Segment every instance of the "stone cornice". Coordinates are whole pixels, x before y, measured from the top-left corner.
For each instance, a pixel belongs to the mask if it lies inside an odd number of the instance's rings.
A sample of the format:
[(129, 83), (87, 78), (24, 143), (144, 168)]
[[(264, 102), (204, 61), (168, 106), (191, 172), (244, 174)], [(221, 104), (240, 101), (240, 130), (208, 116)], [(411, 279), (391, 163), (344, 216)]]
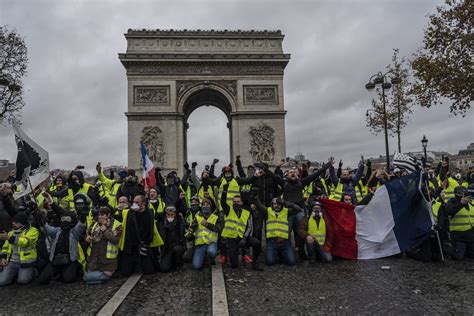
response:
[(284, 117), (286, 115), (287, 111), (238, 111), (240, 112), (236, 112), (230, 113), (230, 116), (232, 117), (241, 118), (239, 117), (248, 118), (269, 118), (273, 117), (278, 118)]
[(251, 61), (230, 60), (222, 61), (207, 60), (197, 61), (184, 60), (178, 61), (135, 61), (121, 60), (127, 71), (127, 75), (204, 75), (282, 75), (289, 60), (273, 60)]
[(192, 61), (197, 60), (211, 61), (230, 60), (254, 61), (263, 60), (284, 60), (289, 61), (292, 55), (288, 54), (232, 54), (210, 53), (181, 53), (159, 54), (135, 53), (119, 53), (118, 56), (121, 61), (177, 61), (181, 60), (185, 61), (190, 60)]
[(239, 37), (250, 38), (254, 37), (275, 38), (283, 38), (284, 36), (280, 30), (209, 30), (186, 30), (188, 29), (180, 30), (163, 30), (159, 29), (151, 30), (144, 29), (138, 30), (128, 29), (127, 33), (125, 33), (126, 38), (139, 37), (208, 37)]

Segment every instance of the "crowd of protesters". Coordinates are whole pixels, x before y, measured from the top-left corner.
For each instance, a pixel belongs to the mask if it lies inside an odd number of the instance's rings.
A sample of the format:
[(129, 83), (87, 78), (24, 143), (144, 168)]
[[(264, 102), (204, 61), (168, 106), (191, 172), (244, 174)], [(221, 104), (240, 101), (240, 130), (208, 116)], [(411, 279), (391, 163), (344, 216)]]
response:
[[(217, 158), (198, 175), (196, 171), (197, 163), (184, 164), (185, 173), (181, 178), (173, 171), (163, 175), (159, 167), (155, 169), (156, 184), (152, 186), (144, 185), (133, 169), (124, 169), (106, 176), (99, 162), (96, 167), (97, 177), (94, 183), (86, 182), (80, 167), (67, 174), (56, 175), (46, 187), (39, 187), (31, 194), (15, 201), (15, 176), (9, 177), (0, 185), (0, 287), (13, 283), (26, 284), (35, 280), (44, 285), (56, 279), (66, 283), (75, 281), (80, 277), (89, 284), (103, 283), (113, 277), (129, 276), (136, 272), (147, 274), (183, 269), (190, 262), (193, 269), (199, 270), (219, 262), (236, 269), (242, 264), (249, 264), (257, 271), (263, 270), (262, 261), (268, 266), (280, 263), (292, 266), (301, 260), (331, 262), (334, 258), (324, 246), (326, 237), (325, 212), (321, 199), (330, 199), (354, 205), (368, 204), (377, 189), (393, 179), (407, 174), (402, 168), (372, 170), (371, 163), (362, 158), (356, 170), (343, 168), (342, 161), (335, 169), (333, 157), (323, 167), (312, 170), (306, 165), (284, 171), (278, 166), (271, 171), (266, 163), (255, 163), (244, 168), (237, 156), (235, 167), (231, 164), (223, 167), (220, 174), (216, 174)], [(423, 194), (431, 203), (436, 224), (434, 228), (441, 237), (441, 248), (446, 256), (456, 260), (474, 257), (474, 169), (463, 175), (458, 169), (450, 170), (448, 160), (444, 159), (434, 168), (425, 168), (423, 178)], [(441, 254), (434, 234), (416, 248), (405, 253), (409, 257), (423, 261), (437, 260)]]

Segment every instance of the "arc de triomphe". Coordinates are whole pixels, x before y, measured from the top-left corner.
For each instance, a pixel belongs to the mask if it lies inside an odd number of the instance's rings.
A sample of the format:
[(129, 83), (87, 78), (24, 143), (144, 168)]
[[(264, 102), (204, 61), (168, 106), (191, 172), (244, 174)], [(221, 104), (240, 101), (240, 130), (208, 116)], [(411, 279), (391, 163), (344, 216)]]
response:
[[(187, 155), (186, 131), (188, 126), (187, 121), (190, 114), (200, 106), (207, 105), (218, 107), (227, 115), (229, 129), (231, 162), (240, 154), (244, 166), (261, 160), (273, 165), (286, 156), (285, 147), (285, 135), (283, 85), (284, 70), (291, 56), (283, 53), (282, 44), (284, 36), (280, 31), (241, 31), (129, 30), (125, 35), (127, 42), (127, 52), (118, 56), (126, 70), (128, 82), (128, 162), (129, 167), (141, 169), (140, 141), (147, 145), (150, 158), (164, 170), (176, 170), (181, 174)], [(212, 133), (207, 139), (212, 143)]]

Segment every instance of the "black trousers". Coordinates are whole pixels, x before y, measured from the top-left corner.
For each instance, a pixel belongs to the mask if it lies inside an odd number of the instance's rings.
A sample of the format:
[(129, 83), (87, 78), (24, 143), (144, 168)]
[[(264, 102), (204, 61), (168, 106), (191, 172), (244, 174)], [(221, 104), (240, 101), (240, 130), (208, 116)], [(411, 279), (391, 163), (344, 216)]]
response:
[(165, 250), (164, 253), (161, 258), (160, 263), (160, 268), (161, 272), (168, 272), (172, 269), (174, 268), (181, 267), (183, 264), (184, 247), (182, 246), (176, 245), (178, 246), (175, 246), (171, 249)]
[(253, 251), (253, 259), (255, 263), (261, 252), (261, 241), (253, 237), (250, 236), (244, 239), (238, 238), (227, 238), (225, 241), (231, 267), (232, 268), (237, 268), (239, 260), (238, 261), (239, 252), (239, 248), (244, 249), (248, 247), (252, 247)]
[(67, 283), (71, 283), (75, 281), (78, 273), (79, 268), (79, 264), (76, 260), (75, 262), (71, 262), (65, 265), (53, 266), (52, 263), (48, 263), (41, 272), (38, 278), (38, 282), (42, 284), (49, 284), (54, 277), (56, 275), (60, 274), (62, 282)]
[[(121, 255), (121, 272), (123, 276), (128, 277), (132, 275), (136, 271), (141, 270), (145, 275), (152, 274), (156, 272), (155, 265), (152, 256), (149, 252), (146, 256), (141, 256), (138, 252), (134, 253), (135, 252), (129, 253), (123, 252)], [(148, 250), (151, 251), (151, 249)]]

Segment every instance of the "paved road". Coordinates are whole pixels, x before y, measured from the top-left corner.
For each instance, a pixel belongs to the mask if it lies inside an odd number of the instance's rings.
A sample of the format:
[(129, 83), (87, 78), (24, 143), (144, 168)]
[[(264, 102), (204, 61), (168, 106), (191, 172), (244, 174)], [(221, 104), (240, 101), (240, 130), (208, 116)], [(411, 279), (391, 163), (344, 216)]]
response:
[(109, 300), (125, 281), (125, 279), (113, 279), (105, 285), (87, 285), (81, 281), (70, 284), (63, 284), (59, 282), (54, 282), (46, 286), (34, 284), (24, 286), (16, 285), (11, 285), (6, 287), (0, 288), (0, 315), (23, 314), (40, 314), (44, 315), (59, 314), (86, 314), (93, 315)]
[[(403, 259), (389, 258), (373, 261), (339, 261), (329, 264), (317, 263), (313, 265), (306, 263), (293, 267), (280, 266), (267, 268), (261, 273), (249, 269), (241, 270), (224, 269), (230, 315), (245, 314), (329, 314), (342, 313), (355, 314), (439, 314), (474, 315), (474, 261), (458, 262), (449, 262), (447, 267), (434, 263), (423, 263), (404, 258)], [(381, 270), (381, 265), (390, 265), (390, 270)]]
[(185, 270), (181, 272), (172, 272), (164, 274), (159, 273), (151, 276), (144, 276), (124, 301), (118, 310), (117, 315), (147, 314), (180, 315), (186, 314), (199, 315), (208, 315), (212, 313), (212, 293), (211, 276), (210, 267), (202, 271), (193, 271), (190, 266), (186, 266)]

